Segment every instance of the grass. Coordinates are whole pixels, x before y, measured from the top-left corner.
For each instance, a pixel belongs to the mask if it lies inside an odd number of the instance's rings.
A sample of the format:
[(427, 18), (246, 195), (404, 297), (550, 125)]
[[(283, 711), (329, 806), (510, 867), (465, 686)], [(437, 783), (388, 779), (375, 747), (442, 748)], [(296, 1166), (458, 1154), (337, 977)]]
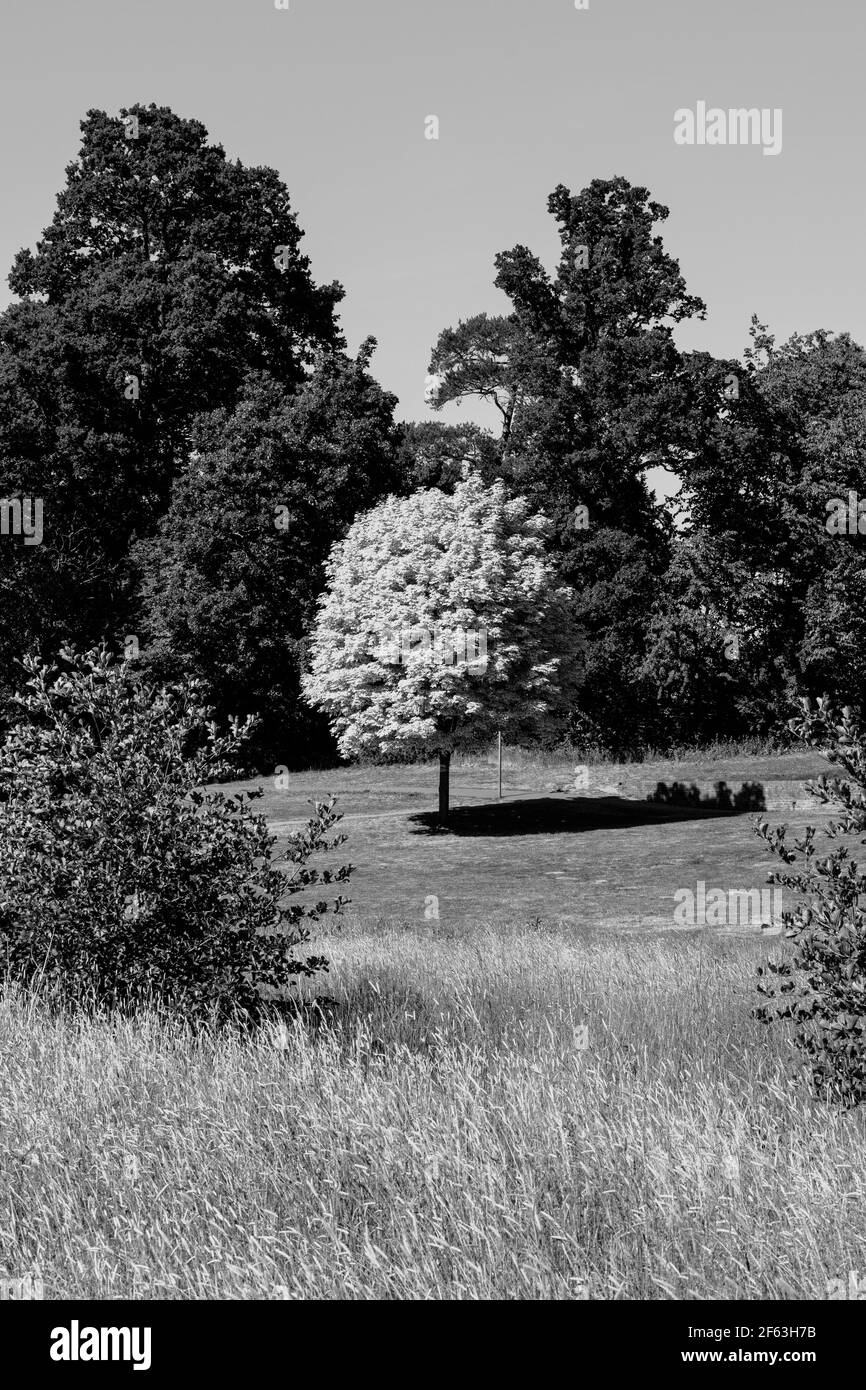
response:
[[(755, 814), (719, 815), (705, 807), (685, 808), (647, 802), (658, 784), (698, 783), (710, 791), (722, 779), (736, 792), (745, 784), (795, 793), (798, 781), (827, 769), (827, 764), (813, 753), (678, 764), (606, 765), (593, 769), (586, 792), (563, 793), (553, 790), (574, 781), (573, 765), (506, 763), (503, 801), (497, 801), (495, 768), (466, 761), (453, 768), (451, 833), (439, 834), (431, 820), (437, 793), (436, 769), (431, 765), (351, 768), (291, 775), (287, 785), (271, 779), (235, 784), (226, 791), (262, 786), (265, 795), (254, 806), (268, 818), (281, 842), (307, 818), (310, 800), (335, 792), (348, 841), (333, 859), (356, 865), (348, 890), (353, 918), (371, 927), (382, 918), (423, 924), (427, 899), (437, 897), (442, 922), (472, 934), (480, 921), (504, 925), (549, 916), (575, 931), (673, 929), (677, 891), (696, 888), (697, 881), (726, 890), (763, 888), (774, 862), (751, 828)], [(766, 812), (772, 824), (788, 819), (793, 836), (814, 814), (782, 809)]]
[[(350, 884), (351, 910), (342, 925), (330, 922), (315, 944), (332, 960), (332, 971), (316, 985), (321, 1011), (256, 1033), (199, 1031), (154, 1012), (132, 1020), (53, 1015), (27, 998), (7, 995), (0, 1005), (0, 1278), (40, 1273), (47, 1297), (267, 1298), (798, 1299), (826, 1297), (828, 1281), (866, 1273), (866, 1110), (848, 1115), (813, 1101), (782, 1025), (769, 1029), (752, 1020), (756, 963), (785, 944), (747, 929), (674, 929), (673, 893), (698, 881), (724, 888), (762, 886), (773, 862), (752, 832), (751, 817), (646, 802), (657, 781), (759, 783), (788, 806), (799, 780), (822, 769), (804, 753), (750, 759), (737, 750), (701, 762), (595, 766), (588, 795), (558, 793), (568, 764), (511, 762), (502, 803), (491, 799), (491, 766), (466, 760), (453, 769), (455, 816), (448, 834), (430, 825), (436, 774), (430, 767), (349, 768), (267, 784), (260, 806), (282, 838), (306, 818), (308, 799), (338, 791), (350, 841), (333, 857), (360, 865)], [(813, 816), (769, 814), (798, 828)], [(439, 918), (424, 915), (431, 895), (438, 899)]]
[(826, 1297), (827, 1280), (866, 1270), (866, 1118), (817, 1105), (790, 1068), (787, 1037), (750, 1019), (756, 959), (780, 945), (704, 934), (644, 937), (484, 924), (462, 937), (444, 923), (379, 922), (330, 932), (325, 949), (334, 962), (324, 988), (337, 1005), (323, 1026), (200, 1035), (155, 1014), (132, 1021), (52, 1017), (26, 1000), (9, 998), (0, 1007), (0, 1245), (9, 1275), (40, 1269), (47, 1297), (787, 1299)]
[[(709, 742), (676, 744), (658, 748), (648, 745), (629, 753), (627, 762), (619, 765), (635, 766), (648, 762), (707, 763), (742, 758), (770, 757), (779, 753), (779, 742), (769, 737), (751, 736), (738, 739), (716, 738)], [(587, 743), (576, 744), (566, 741), (549, 748), (503, 745), (503, 759), (513, 768), (552, 768), (579, 763), (589, 766), (617, 764), (619, 759), (616, 753), (603, 745)], [(494, 742), (488, 747), (482, 747), (475, 753), (461, 753), (454, 755), (454, 766), (486, 766), (497, 759), (497, 746)], [(373, 763), (361, 759), (360, 766), (370, 768), (380, 767), (381, 763)], [(418, 765), (409, 760), (403, 766)]]

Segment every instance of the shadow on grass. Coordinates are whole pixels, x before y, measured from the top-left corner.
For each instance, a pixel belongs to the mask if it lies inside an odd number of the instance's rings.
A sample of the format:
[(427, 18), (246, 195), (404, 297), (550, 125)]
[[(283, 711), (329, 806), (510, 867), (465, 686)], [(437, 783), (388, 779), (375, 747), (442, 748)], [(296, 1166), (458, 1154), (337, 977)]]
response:
[(359, 1025), (367, 1026), (366, 1056), (385, 1056), (397, 1046), (403, 1045), (415, 1052), (431, 1054), (439, 1048), (436, 1030), (454, 1023), (454, 1009), (443, 1005), (404, 979), (398, 969), (387, 969), (374, 971), (374, 978), (355, 982), (341, 999), (323, 995), (293, 1000), (270, 1000), (257, 1022), (293, 1026), (299, 1024), (311, 1043), (326, 1038), (336, 1040), (343, 1057), (357, 1051)]
[(266, 1023), (284, 1023), (288, 1025), (299, 1022), (311, 1037), (318, 1036), (322, 1029), (338, 1021), (346, 1007), (340, 1001), (326, 994), (303, 998), (288, 998), (270, 997), (263, 1000), (260, 1009), (250, 1024), (257, 1028)]
[(667, 783), (658, 782), (655, 791), (646, 798), (650, 803), (674, 806), (704, 808), (738, 814), (766, 809), (764, 789), (760, 783), (745, 782), (737, 793), (724, 781), (715, 782), (715, 794), (702, 796), (698, 786), (693, 783), (689, 786), (680, 782)]
[(489, 836), (578, 833), (606, 828), (627, 827), (716, 817), (762, 808), (764, 792), (759, 788), (760, 800), (744, 805), (738, 802), (688, 801), (681, 803), (651, 799), (641, 802), (620, 797), (558, 798), (547, 797), (453, 808), (446, 827), (442, 827), (435, 812), (418, 813), (407, 817), (411, 833)]

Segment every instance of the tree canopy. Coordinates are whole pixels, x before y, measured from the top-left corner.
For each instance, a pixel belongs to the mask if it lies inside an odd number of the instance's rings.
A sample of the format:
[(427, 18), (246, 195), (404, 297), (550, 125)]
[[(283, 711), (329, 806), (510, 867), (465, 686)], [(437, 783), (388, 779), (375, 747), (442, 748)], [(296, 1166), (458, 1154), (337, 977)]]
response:
[(299, 680), (304, 661), (304, 640), (325, 578), (324, 563), (335, 538), (345, 535), (357, 512), (401, 483), (399, 433), (391, 418), (395, 399), (380, 389), (367, 370), (374, 343), (370, 339), (355, 361), (342, 354), (324, 353), (302, 388), (290, 395), (265, 374), (251, 380), (234, 411), (217, 410), (201, 417), (187, 466), (175, 482), (169, 506), (155, 535), (138, 543), (133, 552), (141, 597), (138, 627), (142, 660), (163, 679), (176, 679), (185, 671), (201, 677), (211, 702), (221, 711), (258, 718), (258, 730), (250, 745), (266, 763), (294, 766), (330, 746), (324, 727), (313, 721), (299, 697)]
[(45, 540), (28, 552), (6, 546), (0, 554), (0, 597), (16, 595), (15, 618), (1, 639), (6, 662), (31, 646), (55, 651), (60, 642), (112, 637), (124, 620), (129, 596), (124, 564), (132, 536), (150, 532), (168, 503), (173, 482), (185, 465), (197, 416), (215, 410), (232, 411), (251, 372), (265, 372), (288, 393), (301, 386), (318, 352), (343, 346), (334, 311), (343, 293), (338, 285), (316, 287), (299, 246), (301, 234), (285, 187), (274, 170), (231, 163), (198, 121), (182, 119), (163, 106), (131, 106), (116, 118), (92, 109), (83, 120), (80, 154), (68, 167), (53, 219), (34, 248), (19, 252), (8, 282), (20, 299), (0, 315), (0, 494), (44, 499)]
[(553, 736), (563, 727), (580, 659), (580, 635), (573, 618), (569, 590), (559, 582), (546, 546), (550, 523), (522, 498), (510, 498), (502, 481), (486, 487), (478, 475), (468, 472), (450, 495), (438, 489), (418, 490), (406, 498), (390, 497), (358, 518), (326, 562), (327, 586), (321, 598), (313, 634), (310, 672), (303, 681), (306, 697), (330, 716), (340, 750), (347, 756), (386, 756), (396, 750), (438, 756), (440, 763), (440, 816), (448, 817), (448, 763), (453, 752), (483, 746), (499, 729), (512, 743)]

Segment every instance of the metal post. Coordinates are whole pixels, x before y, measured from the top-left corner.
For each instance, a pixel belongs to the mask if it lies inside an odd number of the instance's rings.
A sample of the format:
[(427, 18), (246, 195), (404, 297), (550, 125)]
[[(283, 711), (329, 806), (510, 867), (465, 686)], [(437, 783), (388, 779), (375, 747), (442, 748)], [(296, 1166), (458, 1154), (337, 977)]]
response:
[(502, 739), (501, 730), (498, 733), (498, 795), (501, 800), (502, 794)]

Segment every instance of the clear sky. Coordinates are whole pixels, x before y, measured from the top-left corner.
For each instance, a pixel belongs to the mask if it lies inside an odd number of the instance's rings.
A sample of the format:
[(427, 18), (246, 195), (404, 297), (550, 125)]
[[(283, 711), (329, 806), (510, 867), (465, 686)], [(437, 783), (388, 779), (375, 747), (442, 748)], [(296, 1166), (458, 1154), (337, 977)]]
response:
[[(317, 281), (340, 280), (347, 289), (341, 317), (352, 351), (368, 333), (380, 340), (372, 368), (382, 384), (399, 396), (401, 418), (431, 418), (422, 393), (430, 349), (441, 328), (473, 313), (507, 311), (508, 301), (492, 286), (495, 252), (524, 242), (552, 267), (557, 245), (545, 198), (560, 181), (576, 192), (594, 177), (625, 176), (671, 208), (664, 244), (680, 261), (689, 290), (707, 300), (708, 320), (678, 332), (679, 344), (739, 357), (753, 311), (780, 337), (824, 326), (866, 340), (866, 191), (862, 138), (866, 123), (866, 0), (590, 0), (589, 11), (578, 11), (573, 0), (290, 0), (287, 12), (267, 0), (3, 0), (0, 28), (0, 139), (3, 197), (0, 255), (3, 305), (10, 300), (4, 279), (17, 248), (33, 244), (50, 218), (87, 109), (155, 102), (202, 121), (231, 158), (276, 167), (289, 188)], [(774, 159), (755, 147), (679, 147), (673, 142), (674, 110), (702, 102), (721, 107), (783, 108), (783, 149)], [(477, 407), (449, 408), (434, 419), (486, 418)], [(425, 140), (426, 116), (439, 116), (440, 139)]]

